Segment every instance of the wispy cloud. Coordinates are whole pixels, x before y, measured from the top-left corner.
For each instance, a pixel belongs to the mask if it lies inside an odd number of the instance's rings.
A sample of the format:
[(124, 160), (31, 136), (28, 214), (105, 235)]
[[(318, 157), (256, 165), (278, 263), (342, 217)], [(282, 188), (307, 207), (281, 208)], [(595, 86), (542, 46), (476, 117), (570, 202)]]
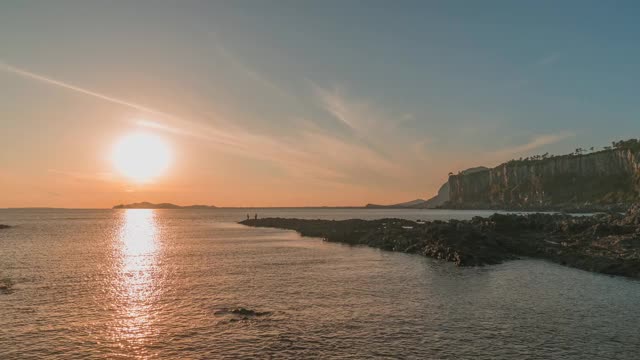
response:
[[(425, 175), (425, 172), (433, 169), (427, 169), (426, 164), (433, 164), (430, 158), (433, 154), (431, 147), (433, 143), (432, 139), (428, 135), (416, 133), (412, 127), (407, 127), (405, 123), (416, 120), (416, 116), (413, 112), (403, 109), (397, 113), (379, 107), (373, 102), (350, 96), (341, 87), (335, 87), (328, 89), (312, 84), (313, 88), (317, 98), (317, 102), (327, 113), (350, 129), (352, 138), (348, 141), (353, 147), (351, 154), (368, 154), (368, 162), (360, 162), (387, 175), (392, 174), (397, 184), (416, 181)], [(383, 176), (379, 175), (381, 180)]]
[(490, 153), (491, 156), (501, 158), (518, 155), (534, 150), (546, 145), (557, 143), (571, 137), (575, 136), (575, 134), (571, 132), (564, 132), (556, 134), (546, 134), (534, 136), (526, 143), (501, 149)]
[[(297, 179), (306, 183), (327, 186), (391, 186), (413, 178), (429, 142), (424, 138), (416, 141), (402, 132), (397, 125), (403, 121), (413, 120), (416, 116), (406, 111), (396, 116), (390, 115), (376, 107), (373, 103), (353, 98), (338, 90), (330, 90), (314, 87), (318, 102), (327, 114), (351, 129), (351, 134), (320, 126), (322, 121), (301, 120), (297, 123), (296, 136), (284, 136), (278, 133), (263, 133), (244, 127), (242, 121), (232, 121), (223, 117), (190, 119), (155, 108), (133, 102), (12, 65), (0, 63), (0, 70), (62, 89), (82, 94), (114, 104), (136, 110), (142, 114), (137, 118), (131, 119), (135, 125), (166, 133), (195, 139), (219, 153), (227, 153), (267, 162), (277, 166), (285, 172), (288, 179)], [(76, 179), (108, 181), (113, 178), (107, 174), (85, 174), (51, 170), (50, 172)], [(255, 81), (267, 81), (255, 75)]]
[(112, 173), (108, 172), (103, 172), (91, 173), (85, 172), (69, 171), (54, 169), (48, 169), (48, 172), (54, 174), (64, 176), (70, 178), (74, 180), (83, 181), (93, 181), (108, 182), (112, 181), (115, 177)]
[(562, 60), (564, 53), (559, 51), (550, 53), (538, 58), (529, 59), (521, 71), (513, 76), (506, 79), (505, 85), (505, 89), (510, 92), (516, 90), (523, 89), (536, 82), (539, 78), (540, 72), (543, 72), (550, 68)]
[(313, 84), (314, 90), (319, 100), (319, 105), (331, 115), (345, 126), (356, 133), (361, 131), (365, 124), (358, 123), (359, 119), (354, 108), (356, 106), (348, 106), (340, 94), (340, 90), (336, 89), (330, 91)]
[[(33, 80), (92, 97), (125, 107), (140, 111), (143, 116), (152, 116), (177, 125), (172, 126), (142, 119), (136, 121), (138, 125), (181, 135), (187, 135), (200, 138), (227, 146), (240, 146), (240, 141), (238, 137), (233, 135), (227, 131), (185, 119), (180, 116), (163, 111), (113, 96), (104, 94), (90, 89), (65, 82), (46, 75), (41, 74), (8, 64), (0, 61), (0, 70)], [(191, 129), (188, 131), (184, 129)]]
[(147, 113), (164, 117), (171, 117), (172, 115), (138, 104), (115, 97), (104, 94), (82, 87), (65, 82), (40, 74), (23, 69), (19, 67), (13, 66), (0, 61), (0, 70), (51, 85), (93, 97), (140, 111)]
[(545, 56), (538, 61), (537, 64), (541, 66), (550, 66), (557, 62), (561, 57), (561, 53), (559, 52), (555, 52)]
[(234, 52), (230, 50), (228, 46), (225, 46), (219, 36), (214, 32), (208, 32), (208, 35), (212, 38), (215, 47), (219, 54), (232, 66), (246, 76), (254, 81), (267, 88), (273, 93), (275, 93), (285, 98), (289, 99), (293, 98), (292, 94), (285, 90), (274, 82), (252, 67), (248, 65), (246, 61), (244, 61)]
[(405, 112), (398, 114), (382, 110), (373, 102), (351, 96), (344, 90), (337, 86), (329, 89), (321, 87), (312, 82), (311, 85), (317, 98), (317, 102), (323, 110), (351, 130), (355, 136), (374, 142), (387, 143), (392, 140), (392, 135), (403, 138), (406, 134), (401, 131), (401, 125), (406, 122), (415, 120), (415, 115), (410, 112)]

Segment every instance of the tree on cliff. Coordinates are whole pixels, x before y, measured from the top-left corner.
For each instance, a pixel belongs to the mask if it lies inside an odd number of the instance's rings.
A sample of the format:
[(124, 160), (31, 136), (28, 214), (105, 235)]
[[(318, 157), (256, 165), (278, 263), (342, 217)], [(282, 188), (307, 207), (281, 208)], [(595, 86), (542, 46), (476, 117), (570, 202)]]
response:
[(612, 144), (613, 148), (618, 149), (625, 149), (640, 150), (640, 143), (638, 139), (628, 139), (630, 140), (613, 141)]
[[(584, 148), (580, 147), (575, 149), (574, 152), (564, 155), (557, 155), (549, 154), (548, 152), (541, 155), (534, 155), (527, 157), (521, 157), (517, 159), (513, 159), (506, 162), (506, 164), (513, 165), (520, 163), (526, 163), (534, 161), (542, 161), (554, 158), (558, 156), (562, 157), (563, 156), (571, 157), (576, 156), (580, 156), (588, 153), (589, 152), (595, 152), (596, 150), (594, 146), (588, 148)], [(606, 146), (602, 148), (606, 151), (614, 149), (630, 149), (636, 151), (640, 151), (640, 139), (628, 139), (630, 140), (613, 141), (611, 146)]]

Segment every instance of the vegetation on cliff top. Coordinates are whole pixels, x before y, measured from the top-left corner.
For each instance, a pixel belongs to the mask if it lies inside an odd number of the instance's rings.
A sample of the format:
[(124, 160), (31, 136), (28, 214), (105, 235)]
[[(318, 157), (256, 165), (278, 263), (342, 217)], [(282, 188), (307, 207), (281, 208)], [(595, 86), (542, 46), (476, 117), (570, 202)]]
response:
[(615, 211), (626, 209), (640, 199), (640, 172), (638, 168), (640, 142), (637, 138), (628, 140), (616, 141), (597, 152), (593, 147), (587, 150), (580, 148), (569, 154), (556, 156), (547, 153), (509, 161), (493, 168), (470, 175), (462, 173), (450, 176), (450, 200), (442, 207), (464, 209), (499, 209), (589, 211)]
[(627, 140), (613, 141), (611, 146), (606, 146), (599, 150), (593, 147), (587, 148), (578, 148), (572, 153), (561, 155), (555, 155), (546, 153), (523, 158), (515, 159), (506, 162), (506, 166), (513, 165), (517, 165), (546, 160), (563, 157), (574, 157), (599, 153), (615, 150), (625, 150), (640, 151), (640, 140), (636, 139), (629, 139)]
[[(565, 157), (569, 158), (574, 157), (599, 153), (615, 150), (623, 150), (640, 151), (640, 140), (633, 138), (627, 140), (613, 141), (611, 146), (606, 146), (599, 150), (594, 147), (586, 148), (576, 148), (575, 151), (568, 154), (558, 155), (550, 154), (547, 152), (543, 154), (539, 154), (517, 159), (510, 160), (500, 165), (512, 166), (532, 163)], [(460, 171), (456, 174), (450, 171), (449, 176), (460, 175), (466, 175), (465, 171)], [(479, 167), (479, 170), (474, 172), (490, 170), (489, 168)]]

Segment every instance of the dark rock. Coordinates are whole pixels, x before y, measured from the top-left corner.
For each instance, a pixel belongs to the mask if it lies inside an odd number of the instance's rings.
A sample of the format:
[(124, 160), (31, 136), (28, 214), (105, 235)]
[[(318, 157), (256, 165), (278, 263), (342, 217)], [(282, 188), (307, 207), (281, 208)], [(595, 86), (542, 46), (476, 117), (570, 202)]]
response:
[(6, 229), (11, 227), (12, 226), (1, 224), (0, 225), (0, 229)]
[(344, 243), (352, 245), (365, 245), (386, 250), (418, 254), (452, 262), (459, 266), (479, 266), (499, 263), (524, 256), (547, 259), (561, 264), (595, 272), (640, 278), (640, 206), (634, 206), (626, 215), (616, 214), (602, 214), (591, 216), (572, 216), (561, 214), (495, 214), (487, 218), (477, 217), (467, 221), (453, 220), (448, 221), (416, 222), (400, 219), (385, 219), (368, 221), (355, 219), (342, 221), (272, 218), (244, 220), (240, 223), (250, 226), (279, 228), (294, 230), (305, 236), (319, 237), (327, 241)]
[(0, 294), (9, 294), (13, 293), (13, 287), (14, 283), (11, 279), (7, 278), (2, 278), (4, 279), (0, 279)]
[(228, 309), (227, 308), (216, 311), (213, 315), (234, 315), (246, 319), (250, 317), (256, 317), (270, 315), (272, 312), (261, 312), (241, 307), (236, 308)]
[(231, 313), (235, 315), (248, 316), (262, 316), (267, 315), (270, 313), (268, 312), (260, 312), (240, 307), (235, 309), (230, 310), (230, 314)]
[(640, 203), (639, 203), (630, 207), (630, 208), (627, 212), (625, 217), (619, 222), (625, 225), (640, 225)]

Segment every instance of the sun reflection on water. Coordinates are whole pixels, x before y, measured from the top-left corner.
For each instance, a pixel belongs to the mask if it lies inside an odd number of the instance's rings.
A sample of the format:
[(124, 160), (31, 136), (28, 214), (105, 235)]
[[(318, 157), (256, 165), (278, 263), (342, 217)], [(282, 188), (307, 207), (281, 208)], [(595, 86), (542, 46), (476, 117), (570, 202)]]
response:
[(122, 213), (122, 224), (115, 249), (118, 260), (117, 264), (119, 268), (116, 278), (117, 283), (112, 288), (116, 291), (115, 296), (117, 307), (117, 324), (113, 334), (124, 348), (143, 349), (142, 345), (146, 344), (156, 335), (152, 325), (157, 311), (154, 309), (161, 286), (158, 265), (158, 255), (160, 246), (156, 214), (153, 210), (139, 209), (129, 209)]

